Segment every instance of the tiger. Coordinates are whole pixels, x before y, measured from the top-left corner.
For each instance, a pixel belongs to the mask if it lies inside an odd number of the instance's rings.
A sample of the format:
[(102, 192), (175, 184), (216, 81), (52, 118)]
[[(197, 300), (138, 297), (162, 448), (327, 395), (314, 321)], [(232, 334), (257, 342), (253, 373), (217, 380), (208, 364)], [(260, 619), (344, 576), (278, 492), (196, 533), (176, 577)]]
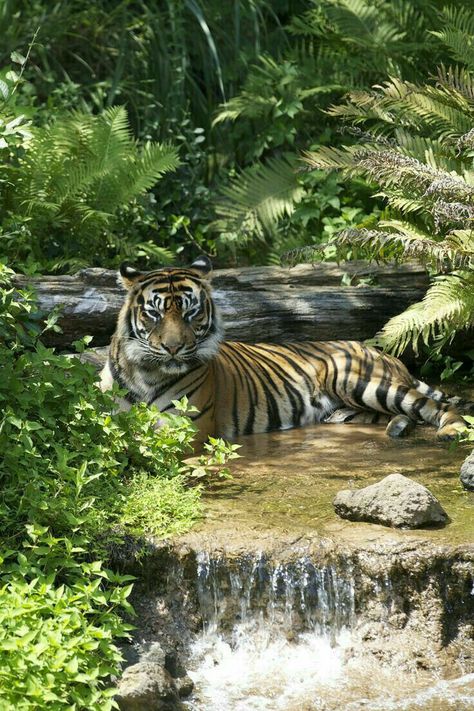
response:
[(108, 358), (101, 374), (100, 387), (106, 391), (116, 383), (126, 392), (124, 407), (140, 402), (155, 405), (161, 413), (176, 411), (173, 402), (186, 397), (193, 411), (190, 415), (202, 441), (210, 435), (234, 440), (240, 436), (294, 428), (317, 423), (386, 423), (386, 433), (392, 437), (405, 436), (419, 421), (436, 427), (439, 440), (453, 439), (465, 426), (459, 410), (460, 399), (448, 396), (412, 376), (400, 360), (375, 348), (356, 341), (308, 341), (277, 344), (224, 341), (222, 320), (213, 298), (211, 287), (212, 265), (208, 257), (200, 256), (188, 267), (166, 267), (147, 272), (140, 271), (126, 263), (120, 266), (120, 276), (127, 293), (110, 346)]

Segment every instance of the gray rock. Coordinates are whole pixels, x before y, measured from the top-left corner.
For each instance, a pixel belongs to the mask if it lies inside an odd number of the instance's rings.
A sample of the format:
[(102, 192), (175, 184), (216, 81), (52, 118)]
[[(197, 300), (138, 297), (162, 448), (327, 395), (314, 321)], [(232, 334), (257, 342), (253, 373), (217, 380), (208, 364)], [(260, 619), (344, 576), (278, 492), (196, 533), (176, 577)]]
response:
[(432, 524), (441, 524), (447, 521), (448, 517), (438, 501), (427, 488), (398, 473), (385, 477), (382, 481), (359, 490), (345, 490), (338, 492), (333, 502), (336, 513), (343, 518), (355, 521), (363, 521), (377, 523), (392, 527), (416, 528)]
[(167, 665), (165, 664), (167, 655), (166, 655), (161, 646), (157, 641), (152, 641), (146, 649), (146, 651), (141, 652), (140, 659), (141, 662), (148, 662), (164, 667)]
[(460, 479), (463, 486), (468, 490), (474, 491), (474, 450), (465, 460), (461, 467), (460, 474)]
[(142, 661), (126, 668), (118, 685), (117, 693), (115, 698), (121, 711), (181, 711), (183, 706), (179, 698), (178, 691), (170, 674), (162, 666), (150, 661)]
[(167, 652), (165, 656), (164, 666), (174, 679), (186, 676), (186, 671), (175, 649)]

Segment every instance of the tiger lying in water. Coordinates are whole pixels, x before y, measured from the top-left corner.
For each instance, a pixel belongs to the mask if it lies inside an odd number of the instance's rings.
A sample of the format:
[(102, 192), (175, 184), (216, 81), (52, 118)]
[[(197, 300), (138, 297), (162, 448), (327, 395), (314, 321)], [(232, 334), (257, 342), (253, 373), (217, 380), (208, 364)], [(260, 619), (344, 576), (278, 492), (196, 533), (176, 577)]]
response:
[(206, 257), (200, 257), (188, 268), (164, 268), (144, 274), (124, 264), (119, 272), (128, 291), (111, 344), (109, 358), (101, 374), (101, 389), (109, 389), (115, 381), (127, 391), (127, 400), (131, 403), (138, 401), (155, 404), (162, 413), (173, 409), (172, 401), (185, 397), (200, 411), (192, 415), (202, 439), (210, 435), (234, 438), (241, 435), (293, 428), (319, 422), (339, 423), (344, 422), (371, 423), (384, 418), (388, 421), (387, 432), (390, 436), (402, 436), (418, 421), (435, 425), (439, 439), (451, 439), (465, 424), (453, 404), (460, 403), (414, 378), (399, 360), (355, 341), (304, 342), (279, 345), (260, 343), (255, 345), (223, 341), (220, 320), (211, 293), (210, 283), (211, 263)]

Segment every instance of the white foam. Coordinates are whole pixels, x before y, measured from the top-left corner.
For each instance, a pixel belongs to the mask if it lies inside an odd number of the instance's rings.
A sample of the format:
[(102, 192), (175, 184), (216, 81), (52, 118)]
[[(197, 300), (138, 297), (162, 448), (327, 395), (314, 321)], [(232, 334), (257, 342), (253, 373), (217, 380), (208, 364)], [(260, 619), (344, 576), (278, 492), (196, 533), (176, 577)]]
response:
[(237, 711), (287, 711), (305, 708), (304, 704), (311, 702), (311, 709), (324, 708), (322, 693), (340, 682), (344, 661), (344, 649), (350, 641), (349, 633), (341, 633), (337, 645), (332, 645), (328, 638), (314, 632), (302, 634), (295, 643), (280, 636), (272, 639), (270, 632), (260, 627), (252, 633), (242, 624), (237, 632), (232, 643), (227, 642), (218, 634), (203, 634), (195, 644), (192, 653), (195, 663), (194, 670), (188, 671), (195, 683), (197, 692), (195, 701), (190, 703), (190, 708), (195, 710), (218, 711), (228, 710)]

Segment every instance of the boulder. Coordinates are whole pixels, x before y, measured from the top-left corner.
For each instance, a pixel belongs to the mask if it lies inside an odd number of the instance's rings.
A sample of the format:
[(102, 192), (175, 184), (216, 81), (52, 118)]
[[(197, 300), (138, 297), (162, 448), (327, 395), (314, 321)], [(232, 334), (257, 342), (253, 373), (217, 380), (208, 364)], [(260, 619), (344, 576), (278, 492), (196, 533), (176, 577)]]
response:
[(465, 489), (469, 490), (474, 491), (474, 450), (465, 460), (461, 467), (460, 474), (460, 478), (461, 482)]
[(382, 524), (386, 526), (404, 528), (416, 528), (431, 525), (443, 524), (448, 520), (448, 516), (432, 493), (424, 486), (398, 473), (394, 473), (386, 477), (382, 481), (358, 490), (341, 490), (336, 496), (333, 502), (336, 513), (343, 518), (355, 521), (362, 521)]
[(126, 668), (118, 685), (117, 692), (115, 698), (121, 711), (181, 711), (183, 707), (174, 681), (168, 671), (154, 661), (142, 661)]

